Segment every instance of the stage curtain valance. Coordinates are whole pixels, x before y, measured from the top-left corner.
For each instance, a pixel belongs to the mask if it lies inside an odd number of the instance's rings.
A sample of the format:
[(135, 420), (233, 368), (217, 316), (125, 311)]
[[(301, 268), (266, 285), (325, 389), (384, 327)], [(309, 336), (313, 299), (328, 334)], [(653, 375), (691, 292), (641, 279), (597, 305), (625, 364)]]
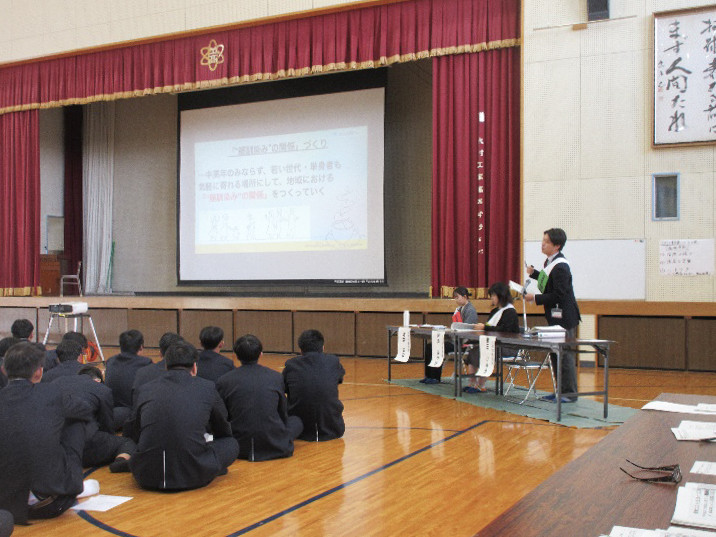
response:
[(119, 99), (159, 93), (182, 91), (340, 70), (376, 67), (422, 58), (482, 51), (519, 45), (520, 4), (518, 0), (411, 0), (253, 26), (206, 33), (157, 42), (144, 43), (0, 68), (0, 113)]

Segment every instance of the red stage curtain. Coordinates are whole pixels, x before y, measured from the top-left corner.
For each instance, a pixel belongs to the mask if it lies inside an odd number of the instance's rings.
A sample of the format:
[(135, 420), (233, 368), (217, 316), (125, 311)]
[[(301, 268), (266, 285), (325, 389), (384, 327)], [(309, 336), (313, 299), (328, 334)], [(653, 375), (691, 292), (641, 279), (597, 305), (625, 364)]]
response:
[(520, 0), (411, 0), (247, 27), (220, 31), (57, 58), (0, 68), (0, 114), (23, 110), (110, 100), (151, 94), (191, 90), (338, 70), (375, 67), (426, 57), (475, 52), (519, 45), (520, 25)]
[(432, 288), (435, 295), (445, 294), (444, 289), (460, 285), (482, 290), (498, 280), (519, 279), (520, 236), (519, 187), (519, 97), (520, 93), (519, 54), (518, 49), (501, 49), (481, 53), (438, 57), (433, 60), (433, 180), (432, 221)]
[(26, 296), (38, 293), (40, 276), (40, 174), (39, 151), (39, 111), (28, 111), (1, 115), (0, 120), (0, 296)]
[(82, 140), (83, 110), (81, 106), (71, 106), (64, 109), (64, 133), (65, 137), (64, 158), (64, 256), (67, 261), (68, 273), (75, 273), (78, 262), (82, 260), (83, 252), (83, 195)]

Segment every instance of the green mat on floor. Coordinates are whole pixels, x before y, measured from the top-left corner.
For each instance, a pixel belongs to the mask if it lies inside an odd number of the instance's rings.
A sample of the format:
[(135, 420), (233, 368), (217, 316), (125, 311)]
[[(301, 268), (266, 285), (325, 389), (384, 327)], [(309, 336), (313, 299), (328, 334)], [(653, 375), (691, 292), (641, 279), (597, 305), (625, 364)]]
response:
[[(593, 428), (619, 425), (639, 410), (635, 409), (608, 404), (608, 418), (603, 417), (603, 402), (581, 396), (575, 403), (562, 403), (562, 420), (558, 423), (557, 418), (556, 404), (552, 402), (542, 401), (530, 394), (529, 399), (522, 404), (518, 404), (526, 395), (526, 388), (515, 388), (506, 396), (495, 395), (493, 382), (487, 382), (487, 392), (475, 394), (464, 394), (458, 400), (465, 403), (527, 417), (580, 428)], [(454, 385), (450, 379), (444, 379), (442, 383), (433, 385), (420, 384), (419, 379), (393, 379), (391, 383), (397, 385), (448, 398), (454, 399)], [(548, 393), (537, 391), (537, 398)]]

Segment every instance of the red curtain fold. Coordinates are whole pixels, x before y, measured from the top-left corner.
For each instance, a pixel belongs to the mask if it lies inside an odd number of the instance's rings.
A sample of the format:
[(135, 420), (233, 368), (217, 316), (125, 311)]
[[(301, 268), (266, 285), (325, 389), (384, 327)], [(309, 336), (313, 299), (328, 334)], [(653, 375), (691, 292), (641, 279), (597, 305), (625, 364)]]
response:
[[(203, 34), (0, 68), (0, 113), (50, 106), (76, 104), (156, 93), (186, 90), (347, 68), (365, 68), (421, 57), (476, 51), (469, 47), (508, 47), (518, 44), (520, 32), (520, 0), (410, 0), (401, 2), (229, 30), (210, 32)], [(212, 62), (204, 53), (212, 42), (216, 42), (216, 62)]]
[(519, 51), (515, 49), (501, 49), (481, 53), (438, 57), (433, 60), (433, 180), (432, 221), (432, 293), (439, 295), (442, 287), (464, 286), (483, 289), (495, 282), (519, 278), (520, 237), (519, 232)]
[(0, 296), (27, 296), (37, 294), (40, 280), (40, 173), (39, 150), (39, 113), (37, 110), (0, 115)]
[(82, 156), (83, 110), (81, 106), (71, 106), (65, 108), (63, 117), (64, 127), (64, 256), (67, 262), (68, 273), (75, 273), (79, 262), (83, 257), (83, 221)]

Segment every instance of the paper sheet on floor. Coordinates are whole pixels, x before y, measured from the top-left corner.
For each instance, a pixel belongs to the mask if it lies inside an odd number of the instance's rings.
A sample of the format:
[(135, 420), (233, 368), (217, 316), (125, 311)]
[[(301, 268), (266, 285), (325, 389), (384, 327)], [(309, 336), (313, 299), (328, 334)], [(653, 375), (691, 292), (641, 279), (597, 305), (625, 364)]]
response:
[(94, 496), (87, 500), (72, 507), (73, 510), (80, 511), (94, 511), (105, 512), (132, 499), (132, 497), (114, 496), (100, 494), (95, 496)]

